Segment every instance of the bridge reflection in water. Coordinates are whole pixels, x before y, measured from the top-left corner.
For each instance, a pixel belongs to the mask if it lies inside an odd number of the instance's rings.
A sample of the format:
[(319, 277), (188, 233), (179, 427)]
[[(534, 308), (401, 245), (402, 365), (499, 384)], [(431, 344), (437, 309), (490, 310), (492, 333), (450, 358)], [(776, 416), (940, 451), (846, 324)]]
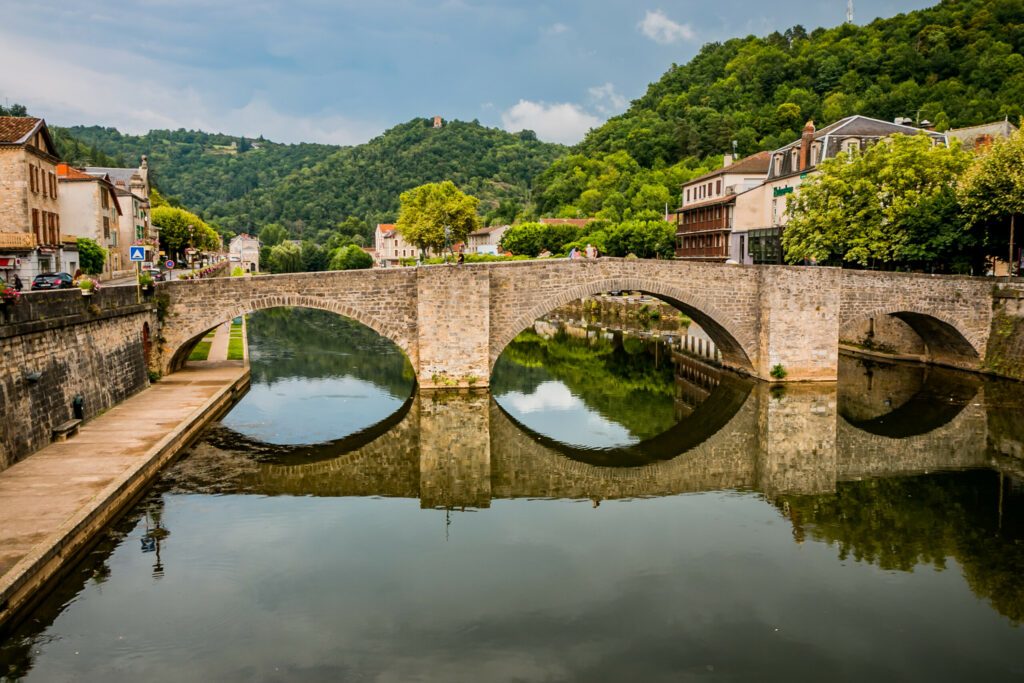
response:
[(630, 446), (594, 450), (566, 444), (530, 431), (502, 409), (488, 392), (420, 392), (409, 399), (398, 413), (358, 434), (332, 443), (293, 447), (263, 444), (220, 426), (167, 476), (176, 488), (189, 491), (270, 495), (418, 497), (423, 508), (488, 508), (492, 499), (511, 498), (622, 499), (730, 489), (757, 490), (768, 496), (833, 493), (840, 482), (869, 478), (898, 477), (949, 469), (991, 468), (1013, 471), (1015, 459), (1004, 457), (1020, 447), (1021, 435), (1013, 432), (1015, 419), (989, 419), (984, 382), (975, 377), (934, 368), (869, 365), (844, 357), (840, 383), (775, 387), (747, 381), (693, 358), (676, 358), (676, 412), (681, 420), (665, 433)]

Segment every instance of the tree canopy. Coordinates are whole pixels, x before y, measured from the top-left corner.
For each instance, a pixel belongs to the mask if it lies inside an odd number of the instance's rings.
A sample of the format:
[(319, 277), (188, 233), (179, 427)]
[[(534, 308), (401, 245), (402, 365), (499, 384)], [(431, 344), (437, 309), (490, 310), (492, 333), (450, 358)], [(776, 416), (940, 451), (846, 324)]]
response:
[(439, 251), (447, 244), (451, 245), (466, 241), (468, 233), (480, 228), (480, 219), (477, 213), (479, 202), (477, 198), (463, 193), (453, 182), (447, 180), (439, 183), (428, 183), (402, 193), (400, 197), (401, 206), (396, 228), (408, 242), (422, 249), (431, 249)]
[[(1024, 131), (1018, 130), (1008, 140), (997, 140), (987, 152), (977, 157), (960, 180), (958, 196), (967, 221), (980, 228), (988, 252), (1002, 257), (1009, 256), (1006, 246), (1009, 239), (1008, 225), (1011, 219), (1024, 213)], [(1021, 243), (1021, 234), (1016, 235), (1016, 245)]]
[(789, 204), (790, 219), (781, 237), (788, 262), (811, 261), (892, 267), (900, 266), (965, 271), (977, 264), (975, 235), (963, 226), (956, 197), (956, 180), (970, 162), (970, 155), (960, 149), (959, 144), (936, 146), (928, 135), (896, 135), (870, 147), (862, 153), (856, 151), (844, 153), (823, 162), (818, 173), (807, 179)]
[(106, 250), (102, 247), (94, 240), (90, 238), (78, 237), (76, 243), (79, 256), (79, 261), (81, 269), (86, 273), (90, 275), (98, 275), (103, 272), (106, 256)]
[(300, 272), (304, 271), (302, 253), (300, 247), (290, 242), (284, 242), (271, 248), (269, 252), (269, 267), (272, 273), (289, 273)]
[(214, 230), (195, 214), (180, 208), (164, 205), (153, 209), (151, 213), (152, 223), (160, 228), (160, 236), (161, 248), (169, 254), (180, 254), (186, 247), (191, 246), (200, 250), (213, 250), (220, 247), (220, 239)]

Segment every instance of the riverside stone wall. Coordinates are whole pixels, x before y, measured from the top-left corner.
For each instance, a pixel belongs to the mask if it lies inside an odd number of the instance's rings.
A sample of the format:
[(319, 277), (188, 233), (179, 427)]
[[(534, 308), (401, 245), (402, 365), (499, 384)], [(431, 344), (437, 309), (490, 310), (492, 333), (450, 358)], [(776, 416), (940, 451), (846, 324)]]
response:
[(76, 395), (83, 396), (85, 420), (115, 405), (148, 385), (146, 336), (156, 329), (155, 305), (148, 302), (139, 303), (134, 287), (104, 289), (90, 297), (83, 297), (78, 290), (30, 294), (7, 311), (5, 324), (0, 325), (0, 402), (4, 416), (0, 424), (0, 470), (5, 469), (22, 458), (52, 442), (52, 428), (73, 417), (72, 402)]

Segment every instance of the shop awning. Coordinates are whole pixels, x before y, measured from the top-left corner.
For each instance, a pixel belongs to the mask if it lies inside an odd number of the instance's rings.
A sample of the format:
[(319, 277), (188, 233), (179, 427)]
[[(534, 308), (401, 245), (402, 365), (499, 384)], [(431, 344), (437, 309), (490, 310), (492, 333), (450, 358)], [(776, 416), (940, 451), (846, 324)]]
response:
[(0, 269), (8, 270), (18, 268), (18, 259), (15, 257), (0, 257)]

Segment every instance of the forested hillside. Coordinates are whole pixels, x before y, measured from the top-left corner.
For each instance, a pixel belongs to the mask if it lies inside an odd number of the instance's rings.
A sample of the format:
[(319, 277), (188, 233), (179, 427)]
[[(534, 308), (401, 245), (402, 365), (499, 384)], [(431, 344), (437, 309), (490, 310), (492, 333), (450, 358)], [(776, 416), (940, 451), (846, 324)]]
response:
[(1018, 120), (1024, 109), (1024, 0), (947, 0), (931, 8), (876, 21), (866, 26), (848, 25), (809, 31), (799, 26), (764, 37), (749, 37), (708, 44), (686, 65), (674, 65), (625, 112), (592, 131), (578, 146), (576, 161), (567, 160), (541, 177), (536, 192), (540, 211), (570, 215), (589, 214), (603, 207), (610, 216), (631, 204), (643, 185), (636, 175), (681, 164), (674, 172), (661, 174), (666, 180), (693, 175), (711, 157), (733, 151), (733, 140), (740, 156), (778, 147), (796, 138), (807, 119), (824, 125), (854, 113), (890, 120), (900, 115), (934, 122), (940, 130), (1001, 119)]
[(255, 140), (219, 134), (181, 130), (155, 130), (141, 136), (125, 135), (113, 128), (75, 126), (65, 129), (55, 129), (57, 135), (71, 137), (86, 146), (121, 159), (133, 166), (138, 164), (141, 155), (147, 155), (152, 177), (162, 193), (210, 219), (218, 209), (258, 188), (275, 185), (293, 172), (315, 164), (339, 150), (336, 146), (316, 144), (283, 145), (260, 139)]
[(513, 134), (473, 123), (453, 121), (436, 130), (429, 119), (415, 119), (391, 129), (363, 145), (342, 148), (324, 145), (287, 145), (191, 131), (154, 131), (142, 136), (128, 136), (108, 128), (71, 127), (68, 132), (87, 145), (137, 161), (138, 155), (146, 153), (158, 187), (225, 230), (242, 231), (278, 222), (297, 238), (336, 228), (350, 217), (360, 218), (367, 225), (396, 218), (399, 193), (420, 184), (450, 179), (465, 191), (480, 198), (483, 210), (512, 220), (525, 203), (534, 178), (566, 150), (562, 146), (539, 142), (532, 133)]

